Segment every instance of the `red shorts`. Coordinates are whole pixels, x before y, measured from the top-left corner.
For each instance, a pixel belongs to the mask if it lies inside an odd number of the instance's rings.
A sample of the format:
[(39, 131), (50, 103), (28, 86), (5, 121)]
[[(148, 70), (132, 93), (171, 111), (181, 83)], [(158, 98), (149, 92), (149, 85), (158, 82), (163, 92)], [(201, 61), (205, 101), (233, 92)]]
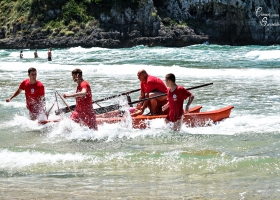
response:
[(82, 112), (77, 112), (76, 110), (74, 111), (73, 111), (70, 117), (72, 120), (78, 123), (83, 123), (89, 127), (91, 129), (99, 130), (98, 129), (96, 120), (96, 116), (93, 110), (92, 111)]
[(37, 120), (35, 119), (42, 120), (46, 120), (46, 115), (43, 108), (41, 108), (37, 106), (27, 106), (27, 108), (29, 111), (30, 119), (33, 120)]

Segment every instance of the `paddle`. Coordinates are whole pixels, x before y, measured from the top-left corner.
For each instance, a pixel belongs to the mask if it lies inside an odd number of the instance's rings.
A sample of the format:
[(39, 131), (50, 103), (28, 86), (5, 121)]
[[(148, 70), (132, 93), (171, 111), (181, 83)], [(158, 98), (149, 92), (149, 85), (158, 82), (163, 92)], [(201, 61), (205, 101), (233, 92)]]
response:
[(71, 112), (72, 114), (72, 111), (69, 107), (68, 105), (64, 100), (60, 94), (56, 91), (56, 92), (59, 96), (68, 109), (70, 113)]
[[(135, 104), (141, 102), (148, 100), (149, 100), (163, 96), (165, 96), (168, 94), (166, 93), (164, 94), (158, 95), (150, 98), (146, 98), (139, 100), (131, 102), (128, 102), (129, 105)], [(191, 90), (207, 86), (212, 85), (214, 84), (212, 83), (206, 83), (208, 84), (198, 85), (200, 86), (195, 86), (190, 88), (186, 88), (187, 90)], [(116, 109), (118, 109), (121, 107), (119, 106), (120, 107)], [(117, 105), (114, 106), (117, 107)], [(114, 110), (109, 110), (112, 111)], [(103, 108), (105, 108), (104, 106)], [(113, 106), (112, 108), (114, 108)]]
[[(101, 114), (112, 111), (117, 110), (122, 107), (118, 104), (114, 104), (116, 105), (112, 105), (108, 106), (95, 109), (94, 108), (96, 115)], [(128, 102), (129, 106), (130, 105), (141, 102), (152, 99), (167, 95), (167, 93), (166, 93), (164, 94), (163, 94), (149, 98), (147, 98), (139, 100), (132, 102)], [(186, 89), (189, 90), (200, 88), (203, 87), (214, 84), (212, 83), (207, 83), (209, 84), (205, 84), (189, 88)]]
[[(122, 107), (118, 104), (114, 104), (116, 105), (112, 105), (95, 109), (94, 110), (97, 115), (116, 110)], [(152, 99), (167, 95), (167, 93), (166, 93), (164, 94), (163, 94), (149, 98), (147, 98), (139, 100), (132, 102), (128, 102), (129, 106), (130, 105), (141, 102)], [(137, 89), (126, 93), (122, 93), (121, 95), (114, 95), (114, 96), (102, 99), (102, 100), (106, 100), (112, 98), (114, 98), (122, 95), (129, 94), (129, 93), (138, 91), (141, 89)], [(191, 90), (203, 87), (210, 85), (213, 85), (213, 83), (209, 83), (205, 84), (189, 88), (187, 88), (187, 90)], [(56, 115), (61, 114), (57, 112), (59, 110), (57, 110), (55, 111)], [(66, 113), (68, 111), (67, 108), (63, 111)], [(101, 100), (97, 100), (98, 103)], [(72, 107), (70, 106), (69, 106), (70, 108)], [(75, 106), (74, 104), (73, 106)], [(61, 108), (60, 110), (62, 110)]]
[[(120, 93), (122, 94), (115, 95), (101, 99), (94, 101), (91, 103), (96, 103), (107, 100), (118, 97), (123, 95), (127, 95), (131, 93), (133, 93), (141, 90), (139, 89), (134, 89), (136, 90), (132, 90), (127, 92)], [(120, 106), (118, 105), (110, 105), (112, 106), (103, 107), (96, 109), (95, 108), (96, 113), (102, 114), (107, 112), (111, 111), (110, 109), (116, 110), (120, 108)], [(74, 110), (76, 106), (77, 105), (72, 105), (67, 107), (66, 107), (56, 110), (55, 109), (55, 114), (57, 115), (61, 113), (68, 113), (69, 111), (69, 109)], [(104, 113), (103, 111), (104, 109)]]
[[(99, 108), (94, 109), (95, 113), (95, 114), (99, 115), (97, 114), (101, 114), (116, 110), (117, 110), (122, 107), (118, 104), (114, 104), (116, 105), (112, 105)], [(57, 109), (55, 112), (56, 116), (57, 115), (61, 114), (57, 112)]]
[[(147, 98), (141, 99), (133, 102), (127, 103), (130, 104), (128, 105), (137, 103), (142, 102), (148, 100), (149, 100), (160, 97), (165, 96), (168, 94), (166, 93), (163, 94), (149, 98)], [(189, 88), (185, 88), (188, 90), (196, 89), (199, 88), (203, 87), (214, 84), (212, 83), (207, 83), (209, 84), (205, 84)]]
[(57, 99), (57, 94), (56, 96), (57, 90), (55, 93), (55, 97), (56, 99), (52, 106), (51, 107), (46, 113), (47, 118), (48, 120), (48, 117), (50, 113), (50, 112), (55, 104), (56, 102), (57, 104), (58, 110), (59, 108), (59, 107)]

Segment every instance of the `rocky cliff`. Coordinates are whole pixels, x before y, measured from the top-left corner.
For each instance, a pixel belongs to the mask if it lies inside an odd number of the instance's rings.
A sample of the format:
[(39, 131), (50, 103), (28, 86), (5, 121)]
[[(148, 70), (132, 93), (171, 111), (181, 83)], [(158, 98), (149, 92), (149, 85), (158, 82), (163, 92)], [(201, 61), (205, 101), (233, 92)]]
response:
[(231, 44), (235, 45), (252, 44), (280, 44), (280, 20), (279, 16), (280, 10), (280, 5), (279, 0), (167, 0), (165, 1), (155, 1), (160, 10), (171, 18), (181, 21), (192, 19), (198, 21), (205, 26), (204, 31), (210, 38), (210, 42), (214, 43)]
[[(29, 24), (13, 23), (12, 27), (3, 26), (0, 30), (0, 48), (45, 48), (50, 46), (55, 47), (71, 47), (75, 46), (90, 47), (96, 46), (113, 48), (128, 47), (137, 45), (160, 46), (169, 46), (180, 47), (195, 44), (200, 44), (206, 41), (217, 44), (241, 45), (256, 44), (261, 44), (265, 45), (274, 44), (280, 44), (280, 22), (279, 15), (280, 9), (278, 0), (200, 0), (139, 0), (136, 8), (127, 7), (123, 9), (114, 6), (107, 12), (100, 12), (99, 18), (92, 23), (86, 28), (83, 24), (68, 26), (68, 30), (63, 32), (60, 28), (53, 29), (51, 28), (42, 29), (39, 22)], [(52, 10), (48, 10), (45, 14), (54, 19), (56, 14), (63, 12), (57, 8)]]

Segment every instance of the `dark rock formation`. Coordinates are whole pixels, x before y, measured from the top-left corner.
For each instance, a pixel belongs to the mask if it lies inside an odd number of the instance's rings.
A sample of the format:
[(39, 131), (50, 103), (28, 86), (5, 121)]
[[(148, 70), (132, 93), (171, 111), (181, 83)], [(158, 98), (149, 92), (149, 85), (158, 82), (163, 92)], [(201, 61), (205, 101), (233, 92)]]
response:
[[(139, 8), (135, 10), (128, 8), (121, 11), (113, 7), (110, 13), (101, 13), (98, 25), (94, 25), (89, 29), (70, 27), (68, 33), (62, 32), (58, 29), (50, 30), (52, 29), (41, 30), (39, 24), (23, 25), (20, 23), (15, 23), (8, 27), (0, 28), (0, 48), (46, 48), (50, 46), (55, 47), (72, 47), (76, 46), (89, 47), (101, 47), (114, 48), (129, 47), (137, 45), (179, 47), (195, 44), (201, 44), (206, 41), (210, 41), (210, 43), (235, 45), (261, 44), (265, 45), (274, 44), (280, 44), (280, 37), (279, 0), (260, 0), (258, 1), (250, 0), (158, 0), (139, 0)], [(48, 16), (53, 19), (61, 11), (48, 11)]]
[(280, 31), (280, 19), (279, 15), (280, 9), (280, 4), (279, 0), (214, 0), (170, 0), (166, 1), (155, 1), (155, 4), (161, 12), (165, 13), (171, 18), (177, 20), (190, 20), (194, 28), (202, 28), (204, 33), (210, 36), (210, 43), (238, 45), (257, 44), (262, 44), (266, 45), (271, 44), (280, 44), (280, 39), (279, 35)]

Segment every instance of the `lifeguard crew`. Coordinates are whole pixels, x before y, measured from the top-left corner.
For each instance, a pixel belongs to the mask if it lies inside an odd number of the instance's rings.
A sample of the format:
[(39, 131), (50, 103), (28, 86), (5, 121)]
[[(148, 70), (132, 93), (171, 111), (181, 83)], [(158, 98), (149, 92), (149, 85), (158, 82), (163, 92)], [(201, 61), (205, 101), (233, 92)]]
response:
[(48, 61), (52, 61), (52, 54), (51, 50), (52, 52), (52, 47), (50, 47), (48, 53), (47, 52), (48, 56)]
[(72, 94), (64, 94), (63, 97), (65, 98), (72, 97), (76, 98), (76, 107), (74, 111), (72, 113), (70, 117), (72, 120), (82, 125), (86, 125), (87, 126), (91, 129), (95, 129), (96, 130), (98, 129), (96, 120), (96, 116), (93, 108), (92, 101), (92, 95), (91, 88), (88, 82), (83, 79), (82, 74), (82, 70), (80, 69), (74, 69), (72, 72), (72, 77), (74, 82), (77, 82), (78, 86), (77, 85), (76, 93)]
[[(167, 94), (168, 98), (168, 103), (163, 106), (162, 109), (165, 110), (169, 107), (169, 112), (166, 118), (166, 123), (172, 122), (173, 124), (173, 130), (175, 130), (179, 131), (181, 128), (183, 120), (183, 117), (184, 113), (188, 113), (189, 111), (189, 107), (192, 102), (195, 96), (183, 87), (176, 84), (175, 81), (175, 75), (171, 73), (167, 74), (165, 78), (166, 84), (168, 88)], [(188, 97), (188, 102), (187, 102), (185, 110), (183, 110), (183, 104), (185, 99), (187, 99)]]
[(30, 118), (31, 120), (35, 120), (38, 119), (39, 115), (44, 115), (44, 117), (46, 116), (45, 109), (45, 93), (44, 86), (40, 81), (36, 80), (37, 78), (37, 70), (34, 68), (29, 68), (28, 70), (28, 74), (29, 78), (28, 78), (23, 81), (22, 82), (17, 90), (10, 98), (6, 99), (6, 102), (10, 102), (13, 98), (17, 96), (24, 90), (25, 92), (27, 109), (29, 110)]
[[(141, 83), (140, 84), (141, 90), (139, 100), (146, 98), (150, 98), (156, 96), (167, 93), (167, 88), (162, 80), (154, 76), (148, 75), (148, 73), (143, 69), (139, 71), (138, 70), (137, 76)], [(153, 115), (160, 114), (164, 114), (161, 107), (165, 104), (167, 103), (167, 96), (161, 96), (161, 97), (142, 102), (139, 104), (142, 104), (141, 109), (140, 108), (141, 112), (142, 115), (147, 106), (150, 110), (150, 114)]]

